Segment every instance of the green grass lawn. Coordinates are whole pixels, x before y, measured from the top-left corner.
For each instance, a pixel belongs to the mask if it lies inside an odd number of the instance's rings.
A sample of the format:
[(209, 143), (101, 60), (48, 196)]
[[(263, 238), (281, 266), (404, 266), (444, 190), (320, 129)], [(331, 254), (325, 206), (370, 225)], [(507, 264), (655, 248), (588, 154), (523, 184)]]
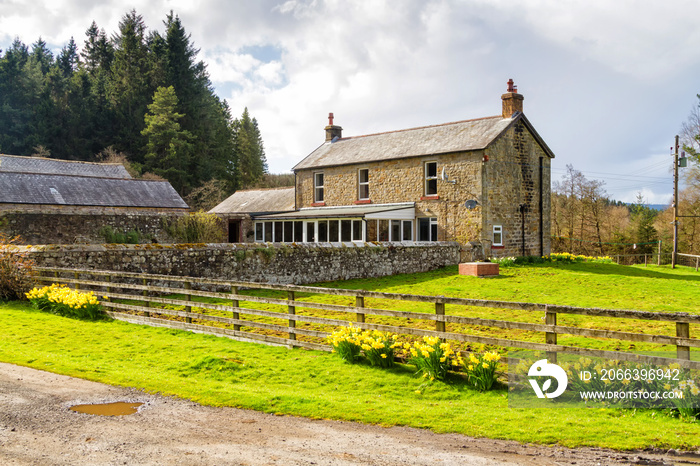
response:
[[(578, 409), (509, 409), (505, 387), (483, 394), (467, 388), (458, 376), (430, 384), (413, 375), (413, 367), (403, 366), (390, 370), (345, 364), (332, 354), (314, 351), (285, 349), (172, 330), (132, 325), (117, 321), (87, 322), (36, 312), (27, 303), (0, 303), (0, 361), (13, 363), (110, 384), (135, 387), (151, 392), (181, 397), (214, 406), (233, 406), (283, 414), (425, 428), (437, 431), (541, 443), (557, 443), (568, 447), (584, 445), (626, 449), (653, 447), (691, 449), (700, 447), (700, 424), (672, 418), (664, 410)], [(504, 268), (499, 279), (484, 279), (457, 276), (455, 267), (428, 273), (369, 280), (354, 280), (323, 285), (396, 292), (661, 311), (700, 312), (699, 293), (700, 275), (691, 269), (628, 267), (606, 264), (547, 264), (535, 266)]]

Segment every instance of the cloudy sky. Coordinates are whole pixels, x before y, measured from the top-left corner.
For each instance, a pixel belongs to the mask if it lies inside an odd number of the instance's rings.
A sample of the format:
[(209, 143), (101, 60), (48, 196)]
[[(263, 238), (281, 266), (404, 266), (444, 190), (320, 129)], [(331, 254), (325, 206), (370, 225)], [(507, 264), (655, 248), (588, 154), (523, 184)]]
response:
[(149, 28), (164, 31), (162, 22), (170, 9), (179, 15), (205, 63), (219, 96), (228, 100), (236, 116), (246, 107), (259, 122), (271, 172), (289, 172), (292, 166), (323, 142), (328, 113), (333, 111), (346, 136), (358, 135), (501, 114), (500, 95), (505, 92), (507, 79), (513, 78), (524, 98), (524, 112), (556, 155), (551, 180), (560, 180), (568, 163), (591, 179), (604, 180), (607, 192), (615, 199), (632, 202), (640, 191), (648, 203), (669, 203), (672, 191), (670, 147), (683, 122), (698, 102), (700, 67), (700, 2), (693, 0), (589, 0), (584, 2), (569, 0), (328, 0), (137, 0), (125, 1), (63, 0), (0, 0), (0, 48), (6, 48), (16, 36), (29, 45), (40, 37), (58, 51), (73, 36), (80, 46), (93, 19), (111, 35), (123, 15), (134, 7)]

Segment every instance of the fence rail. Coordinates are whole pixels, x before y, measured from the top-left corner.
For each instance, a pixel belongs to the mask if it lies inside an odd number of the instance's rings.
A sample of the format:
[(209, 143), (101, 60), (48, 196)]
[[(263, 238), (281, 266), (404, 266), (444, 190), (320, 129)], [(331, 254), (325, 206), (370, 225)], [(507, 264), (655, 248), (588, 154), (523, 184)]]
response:
[[(324, 338), (335, 329), (353, 320), (358, 327), (415, 336), (436, 336), (446, 340), (552, 352), (566, 352), (597, 357), (662, 364), (676, 362), (684, 367), (700, 369), (700, 361), (691, 361), (690, 348), (700, 348), (700, 339), (690, 338), (690, 324), (700, 324), (700, 315), (693, 314), (563, 306), (558, 305), (391, 293), (362, 290), (338, 289), (293, 285), (278, 285), (188, 277), (77, 269), (37, 267), (42, 282), (62, 283), (78, 289), (91, 290), (106, 298), (101, 302), (112, 318), (134, 323), (173, 328), (224, 336), (238, 340), (329, 351), (330, 347), (324, 343)], [(615, 319), (630, 319), (675, 323), (675, 335), (653, 334), (556, 324), (559, 315), (574, 315)], [(627, 352), (557, 344), (557, 335), (575, 335), (589, 338), (671, 345), (676, 347), (676, 358), (664, 358)], [(477, 317), (446, 312), (446, 305), (451, 305), (450, 311), (489, 308), (518, 311), (528, 314), (543, 313), (544, 324)], [(374, 299), (431, 304), (434, 313), (402, 311), (365, 306), (366, 299)], [(469, 333), (476, 328), (500, 329), (544, 333), (542, 342)], [(353, 298), (354, 305), (328, 304), (317, 296)], [(283, 293), (283, 298), (250, 295), (251, 290), (266, 290)], [(315, 301), (310, 301), (306, 295), (316, 296)], [(201, 301), (202, 297), (216, 302)]]

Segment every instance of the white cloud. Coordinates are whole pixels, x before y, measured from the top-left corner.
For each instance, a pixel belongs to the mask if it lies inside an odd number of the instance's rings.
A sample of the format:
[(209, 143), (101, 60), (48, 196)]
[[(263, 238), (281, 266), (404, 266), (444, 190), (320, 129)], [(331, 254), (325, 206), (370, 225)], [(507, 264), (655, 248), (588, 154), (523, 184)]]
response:
[[(285, 172), (323, 141), (327, 114), (332, 111), (347, 136), (498, 114), (507, 78), (514, 78), (525, 98), (525, 112), (557, 156), (553, 166), (563, 168), (568, 162), (594, 179), (596, 173), (622, 173), (669, 145), (699, 91), (695, 78), (700, 71), (700, 41), (694, 23), (700, 12), (700, 4), (692, 0), (661, 2), (650, 0), (531, 0), (514, 4), (512, 0), (404, 0), (399, 3), (386, 0), (264, 0), (252, 2), (162, 0), (158, 1), (136, 0), (126, 7), (115, 1), (92, 2), (85, 0), (36, 1), (29, 3), (0, 0), (0, 47), (5, 48), (15, 35), (30, 45), (41, 35), (47, 42), (62, 46), (73, 35), (80, 46), (93, 19), (111, 34), (126, 11), (135, 7), (150, 28), (163, 31), (162, 22), (170, 9), (179, 15), (206, 63), (212, 80), (228, 101), (235, 117), (246, 107), (259, 121), (271, 170)], [(616, 198), (625, 198), (647, 188), (655, 201), (669, 193), (667, 185), (645, 185), (641, 177), (634, 186), (608, 181), (608, 191)]]

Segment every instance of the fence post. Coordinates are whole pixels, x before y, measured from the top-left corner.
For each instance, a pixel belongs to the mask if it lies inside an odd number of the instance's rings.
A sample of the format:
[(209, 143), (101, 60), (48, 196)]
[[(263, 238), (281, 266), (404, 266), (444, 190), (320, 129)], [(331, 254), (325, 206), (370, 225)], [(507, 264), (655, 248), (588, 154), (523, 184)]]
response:
[[(293, 330), (296, 326), (296, 321), (291, 319), (287, 322), (290, 329), (289, 336), (289, 340), (296, 340), (296, 334)], [(294, 291), (287, 291), (288, 297), (288, 302), (294, 301), (295, 297)], [(295, 315), (295, 306), (288, 304), (288, 314)]]
[[(106, 275), (106, 279), (104, 280), (108, 283), (111, 283), (112, 279), (112, 276), (110, 275)], [(112, 288), (111, 286), (107, 286), (106, 289), (106, 293), (109, 294), (112, 292)], [(110, 301), (110, 297), (108, 295), (105, 300), (106, 301)]]
[[(79, 280), (79, 272), (75, 272), (74, 275), (75, 280)], [(76, 284), (75, 282), (74, 287), (75, 290), (79, 290), (80, 288), (80, 286), (77, 282)]]
[(647, 254), (645, 254), (644, 257), (644, 262), (646, 268), (647, 266)]
[[(148, 290), (143, 289), (145, 290), (142, 290), (142, 296), (144, 297), (148, 297)], [(142, 278), (142, 284), (146, 287), (148, 283), (146, 278)], [(145, 302), (144, 306), (145, 305), (146, 307), (150, 307), (150, 303), (148, 300), (144, 300)], [(151, 313), (149, 312), (145, 312), (145, 316), (147, 317), (151, 317)]]
[(657, 266), (661, 266), (661, 256), (662, 242), (660, 239), (658, 242), (658, 251)]
[[(356, 296), (356, 308), (363, 308), (365, 307), (364, 298), (363, 296)], [(360, 323), (364, 323), (365, 321), (365, 314), (363, 313), (358, 312), (357, 314), (356, 312), (356, 322)]]
[[(232, 305), (234, 308), (238, 308), (240, 304), (238, 299), (233, 299), (232, 301)], [(232, 317), (235, 319), (239, 319), (240, 315), (238, 311), (234, 309)], [(237, 295), (238, 293), (238, 287), (234, 286), (231, 286), (231, 293)], [(236, 331), (240, 331), (240, 325), (234, 324), (233, 328), (235, 332)]]
[(698, 270), (700, 265), (700, 257), (696, 257), (696, 265), (695, 269), (697, 273)]
[[(548, 305), (545, 305), (545, 324), (555, 326), (557, 325), (557, 316), (556, 312), (550, 311)], [(557, 333), (553, 332), (545, 332), (545, 340), (546, 344), (550, 345), (557, 345)], [(557, 353), (553, 351), (547, 351), (547, 360), (550, 362), (557, 362)]]
[[(185, 280), (184, 285), (184, 289), (187, 290), (191, 290), (191, 282)], [(185, 311), (189, 313), (193, 312), (192, 311), (192, 307), (191, 304), (189, 304), (185, 306)], [(185, 294), (186, 301), (189, 303), (191, 302), (192, 296), (191, 294)], [(192, 321), (191, 316), (190, 318), (189, 316), (185, 318), (185, 322), (187, 323), (191, 323)]]
[[(676, 336), (680, 338), (690, 338), (689, 323), (685, 322), (676, 322)], [(690, 360), (690, 351), (688, 346), (677, 345), (677, 359)]]
[[(440, 319), (439, 315), (444, 317), (445, 313), (445, 304), (438, 298), (435, 304), (435, 310), (436, 316)], [(445, 321), (443, 320), (436, 320), (436, 332), (445, 332), (446, 328)]]

